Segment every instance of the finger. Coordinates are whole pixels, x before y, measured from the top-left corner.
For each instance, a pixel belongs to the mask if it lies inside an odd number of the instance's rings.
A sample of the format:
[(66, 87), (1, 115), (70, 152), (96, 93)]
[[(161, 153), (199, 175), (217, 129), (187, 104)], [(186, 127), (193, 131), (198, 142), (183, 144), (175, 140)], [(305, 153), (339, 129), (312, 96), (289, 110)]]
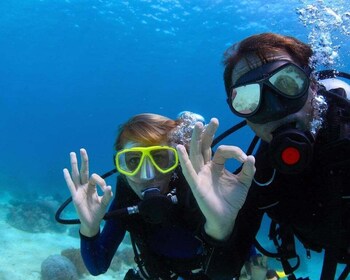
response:
[(96, 191), (96, 185), (99, 185), (100, 188), (103, 192), (103, 194), (101, 202), (103, 205), (107, 207), (109, 203), (112, 196), (112, 192), (111, 187), (106, 185), (106, 181), (100, 176), (99, 175), (94, 173), (95, 174), (92, 174), (88, 185), (91, 191)]
[(91, 191), (95, 191), (96, 189), (96, 185), (99, 185), (101, 188), (106, 186), (106, 182), (102, 177), (95, 173), (91, 175), (88, 185), (88, 189)]
[(214, 163), (220, 165), (224, 165), (227, 159), (232, 159), (232, 158), (237, 160), (241, 162), (243, 162), (245, 161), (247, 157), (245, 153), (239, 148), (235, 146), (230, 146), (222, 145), (220, 146), (219, 146), (214, 155), (213, 160)]
[(201, 140), (203, 128), (203, 124), (199, 122), (195, 124), (192, 134), (190, 145), (190, 160), (193, 166), (197, 173), (200, 170), (204, 163), (203, 158), (202, 151)]
[(191, 138), (190, 149), (190, 153), (199, 154), (200, 152), (201, 146), (200, 148), (201, 136), (203, 129), (203, 124), (199, 122), (197, 123), (196, 123), (192, 132)]
[(177, 145), (177, 149), (181, 166), (182, 168), (182, 172), (186, 179), (192, 190), (192, 191), (196, 190), (197, 187), (196, 186), (197, 174), (189, 158), (186, 150), (184, 146), (182, 145)]
[(88, 155), (85, 149), (80, 149), (81, 163), (80, 176), (81, 184), (85, 184), (88, 183), (89, 179), (89, 168)]
[(80, 185), (80, 177), (78, 167), (78, 163), (76, 153), (72, 152), (70, 154), (71, 169), (72, 179), (75, 184), (76, 185)]
[(242, 169), (238, 174), (238, 180), (244, 185), (248, 187), (250, 187), (251, 184), (256, 170), (255, 165), (255, 158), (251, 155), (247, 157), (247, 158), (244, 162)]
[(204, 130), (202, 138), (202, 152), (204, 163), (206, 163), (211, 160), (212, 152), (211, 146), (213, 141), (213, 138), (216, 132), (219, 125), (218, 119), (214, 118), (213, 117), (207, 127)]
[(113, 195), (111, 186), (104, 186), (102, 187), (101, 185), (102, 192), (103, 190), (103, 194), (101, 202), (106, 208), (108, 206)]
[(64, 168), (66, 169), (63, 169), (63, 173), (64, 177), (65, 180), (69, 190), (72, 196), (74, 195), (76, 191), (76, 187), (74, 183), (68, 170), (68, 169)]

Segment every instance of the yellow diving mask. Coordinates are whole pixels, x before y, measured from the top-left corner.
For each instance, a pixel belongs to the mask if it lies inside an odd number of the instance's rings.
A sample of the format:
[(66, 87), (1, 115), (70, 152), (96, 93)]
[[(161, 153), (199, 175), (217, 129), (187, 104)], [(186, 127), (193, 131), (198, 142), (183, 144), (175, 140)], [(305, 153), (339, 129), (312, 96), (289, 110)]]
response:
[(117, 169), (120, 173), (128, 176), (132, 176), (138, 173), (146, 159), (149, 160), (152, 164), (159, 172), (163, 174), (168, 173), (175, 169), (179, 165), (178, 155), (176, 149), (172, 147), (168, 146), (151, 146), (147, 147), (134, 147), (122, 150), (118, 152), (115, 157), (115, 164)]

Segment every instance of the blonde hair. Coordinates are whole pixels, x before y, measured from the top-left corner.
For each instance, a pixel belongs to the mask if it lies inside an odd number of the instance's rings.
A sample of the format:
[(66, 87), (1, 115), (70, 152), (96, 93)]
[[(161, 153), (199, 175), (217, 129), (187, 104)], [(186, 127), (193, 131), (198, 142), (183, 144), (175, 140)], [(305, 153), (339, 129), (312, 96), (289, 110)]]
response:
[(114, 146), (116, 150), (121, 150), (125, 145), (128, 141), (132, 141), (144, 144), (145, 145), (153, 145), (161, 143), (169, 143), (168, 135), (178, 124), (178, 122), (164, 116), (156, 114), (146, 113), (136, 115), (131, 118), (125, 123), (119, 127), (119, 132)]

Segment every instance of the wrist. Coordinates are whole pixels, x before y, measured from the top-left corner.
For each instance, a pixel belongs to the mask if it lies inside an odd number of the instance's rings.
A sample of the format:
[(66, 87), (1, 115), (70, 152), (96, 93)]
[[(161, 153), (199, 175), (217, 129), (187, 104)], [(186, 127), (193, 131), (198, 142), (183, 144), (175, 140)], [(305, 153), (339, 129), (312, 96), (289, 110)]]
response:
[(88, 227), (82, 224), (81, 223), (80, 229), (80, 233), (85, 236), (87, 237), (91, 237), (95, 236), (99, 233), (100, 229), (98, 225), (98, 227)]
[(207, 235), (214, 239), (218, 241), (225, 241), (230, 238), (229, 237), (231, 234), (233, 230), (234, 223), (231, 223), (233, 224), (229, 226), (227, 225), (222, 225), (220, 226), (212, 224), (213, 223), (206, 222), (204, 225), (204, 230)]

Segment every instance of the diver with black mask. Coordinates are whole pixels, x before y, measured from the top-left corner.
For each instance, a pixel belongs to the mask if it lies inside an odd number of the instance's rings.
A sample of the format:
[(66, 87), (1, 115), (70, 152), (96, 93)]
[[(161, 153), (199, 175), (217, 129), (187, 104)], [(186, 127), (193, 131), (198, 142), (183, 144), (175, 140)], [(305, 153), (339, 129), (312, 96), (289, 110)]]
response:
[[(325, 86), (316, 79), (332, 78), (337, 77), (336, 72), (329, 73), (324, 77), (316, 77), (311, 64), (312, 51), (310, 46), (292, 37), (271, 33), (264, 33), (251, 36), (232, 46), (226, 51), (224, 61), (225, 66), (224, 79), (228, 105), (234, 114), (245, 119), (242, 125), (247, 124), (261, 141), (255, 154), (257, 171), (246, 201), (238, 216), (228, 246), (231, 250), (232, 277), (238, 277), (251, 245), (255, 243), (258, 249), (264, 254), (281, 260), (285, 274), (291, 279), (297, 279), (294, 272), (299, 265), (300, 259), (296, 252), (294, 237), (298, 238), (306, 248), (308, 258), (312, 249), (320, 253), (324, 249), (325, 255), (321, 275), (322, 280), (334, 279), (338, 262), (346, 266), (339, 279), (346, 279), (350, 268), (350, 109), (345, 90), (336, 86)], [(269, 235), (274, 242), (277, 249), (276, 253), (269, 252), (254, 241), (265, 212), (272, 220)], [(248, 155), (254, 148), (250, 147)], [(219, 256), (217, 262), (221, 262)]]
[[(210, 134), (218, 125), (212, 119), (208, 125), (204, 125), (204, 119), (199, 115), (185, 111), (180, 114), (177, 120), (154, 114), (142, 114), (134, 116), (121, 126), (116, 140), (114, 162), (118, 176), (114, 199), (111, 187), (107, 185), (104, 179), (115, 171), (111, 171), (101, 176), (95, 174), (89, 175), (89, 160), (85, 149), (80, 150), (81, 166), (79, 171), (77, 156), (74, 152), (70, 153), (71, 171), (64, 169), (64, 176), (71, 194), (79, 218), (81, 245), (81, 254), (88, 271), (93, 275), (99, 275), (107, 271), (116, 252), (126, 233), (129, 232), (137, 267), (129, 270), (125, 276), (125, 280), (140, 279), (183, 279), (188, 280), (223, 279), (219, 270), (213, 268), (211, 276), (205, 272), (211, 266), (210, 257), (217, 244), (227, 236), (221, 234), (221, 229), (227, 226), (233, 227), (232, 215), (227, 215), (229, 220), (222, 225), (217, 223), (222, 212), (216, 213), (218, 206), (224, 207), (227, 201), (235, 205), (235, 216), (243, 204), (254, 175), (254, 157), (248, 157), (238, 148), (223, 156), (219, 150), (215, 157), (224, 163), (228, 158), (237, 158), (244, 166), (241, 174), (228, 176), (227, 180), (232, 183), (226, 192), (221, 189), (220, 182), (215, 184), (214, 194), (207, 198), (197, 195), (201, 192), (210, 193), (205, 181), (198, 187), (191, 181), (190, 187), (183, 175), (183, 168), (187, 173), (191, 164), (186, 151), (191, 147), (192, 130), (198, 136), (198, 124), (207, 129), (202, 134)], [(65, 205), (57, 211), (56, 220), (65, 223), (76, 223), (59, 217)], [(204, 160), (199, 154), (194, 157), (203, 164)], [(101, 233), (100, 228), (102, 219), (106, 220)], [(196, 164), (196, 170), (201, 170), (201, 164)], [(102, 194), (97, 193), (97, 187), (101, 188)], [(210, 150), (210, 144), (203, 146)], [(195, 194), (191, 193), (196, 186)], [(222, 168), (214, 172), (221, 172)]]
[(311, 67), (307, 66), (303, 69), (290, 61), (282, 59), (277, 60), (273, 60), (254, 69), (241, 76), (229, 89), (229, 94), (227, 101), (233, 113), (241, 117), (246, 118), (247, 122), (253, 126), (257, 126), (275, 122), (274, 129), (270, 129), (272, 136), (269, 146), (269, 153), (273, 166), (286, 173), (299, 172), (310, 163), (312, 154), (310, 150), (310, 147), (314, 141), (312, 134), (305, 130), (305, 124), (292, 119), (289, 117), (303, 108), (308, 98), (308, 92), (310, 84)]

